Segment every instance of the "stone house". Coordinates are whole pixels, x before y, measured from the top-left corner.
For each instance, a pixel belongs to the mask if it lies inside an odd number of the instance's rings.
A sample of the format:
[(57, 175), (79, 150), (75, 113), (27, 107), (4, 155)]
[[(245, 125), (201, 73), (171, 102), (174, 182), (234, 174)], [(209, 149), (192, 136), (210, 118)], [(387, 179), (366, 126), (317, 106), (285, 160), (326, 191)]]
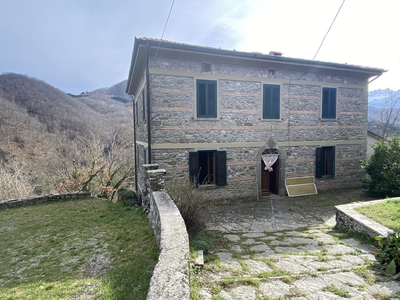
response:
[(285, 183), (287, 178), (302, 177), (313, 177), (318, 189), (338, 188), (358, 186), (364, 175), (359, 162), (366, 158), (367, 144), (368, 83), (383, 74), (383, 69), (283, 57), (278, 51), (267, 54), (231, 51), (146, 38), (135, 39), (126, 93), (134, 96), (134, 114), (136, 169), (136, 185), (139, 198), (144, 188), (144, 164), (158, 164), (170, 174), (189, 176), (198, 182), (198, 188), (210, 188), (215, 198), (259, 196), (263, 194), (285, 194)]

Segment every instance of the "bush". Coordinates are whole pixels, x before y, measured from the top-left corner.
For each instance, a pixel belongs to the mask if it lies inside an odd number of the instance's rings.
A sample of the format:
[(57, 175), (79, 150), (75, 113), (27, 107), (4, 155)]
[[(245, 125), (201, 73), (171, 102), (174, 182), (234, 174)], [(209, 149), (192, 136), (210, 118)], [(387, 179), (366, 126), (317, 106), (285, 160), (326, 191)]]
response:
[(197, 250), (203, 250), (204, 254), (207, 255), (211, 246), (211, 241), (209, 237), (203, 232), (199, 232), (194, 239), (192, 244), (196, 251)]
[(166, 189), (169, 194), (179, 210), (184, 220), (189, 235), (193, 237), (199, 231), (204, 228), (204, 223), (201, 218), (205, 208), (205, 204), (208, 199), (209, 194), (206, 190), (202, 189), (198, 189), (194, 183), (185, 178), (174, 177), (167, 182)]
[(122, 203), (126, 206), (140, 205), (140, 203), (135, 192), (130, 190), (124, 189), (120, 189), (117, 193), (118, 196), (117, 201)]
[(367, 189), (368, 194), (372, 196), (383, 197), (391, 197), (400, 196), (400, 152), (399, 137), (395, 136), (387, 141), (382, 140), (373, 145), (374, 152), (370, 159), (363, 162), (362, 165), (366, 173), (366, 178), (363, 182), (363, 186)]
[(392, 234), (387, 237), (377, 237), (375, 238), (378, 242), (380, 248), (379, 252), (376, 256), (377, 261), (382, 265), (382, 269), (386, 274), (393, 275), (394, 280), (400, 276), (400, 238), (399, 233), (395, 232), (397, 233)]

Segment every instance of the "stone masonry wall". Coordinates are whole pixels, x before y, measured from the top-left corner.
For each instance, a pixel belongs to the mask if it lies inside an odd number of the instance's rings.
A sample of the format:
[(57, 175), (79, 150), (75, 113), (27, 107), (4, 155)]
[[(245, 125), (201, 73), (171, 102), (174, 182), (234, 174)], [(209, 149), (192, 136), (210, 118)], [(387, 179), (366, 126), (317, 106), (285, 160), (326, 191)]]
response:
[[(269, 75), (269, 68), (224, 64), (215, 61), (211, 63), (211, 72), (202, 72), (202, 61), (179, 59), (158, 56), (150, 59), (151, 74), (150, 79), (152, 113), (152, 144), (189, 144), (230, 143), (249, 143), (253, 142), (266, 143), (271, 137), (276, 143), (303, 142), (310, 142), (310, 145), (282, 147), (286, 152), (286, 177), (315, 176), (315, 148), (319, 147), (314, 141), (325, 142), (324, 146), (336, 146), (336, 173), (334, 177), (325, 177), (315, 180), (319, 189), (349, 185), (358, 185), (363, 176), (359, 161), (366, 156), (367, 98), (366, 79), (346, 76), (334, 76), (327, 74), (274, 69), (275, 75)], [(255, 194), (257, 148), (244, 146), (217, 149), (227, 150), (227, 186), (215, 187), (214, 195), (217, 197)], [(196, 79), (217, 80), (218, 88), (218, 119), (198, 119), (195, 112), (196, 98)], [(193, 148), (179, 149), (152, 149), (152, 160), (178, 176), (186, 176), (188, 172), (188, 152), (197, 150)], [(262, 84), (281, 84), (281, 119), (276, 121), (262, 120)], [(337, 120), (321, 120), (322, 86), (337, 87)], [(175, 75), (158, 74), (156, 70), (171, 70)], [(302, 80), (303, 84), (295, 83), (287, 84), (288, 79)], [(350, 141), (343, 146), (337, 141)], [(217, 150), (203, 147), (202, 149)], [(359, 143), (365, 140), (365, 145)]]
[(54, 202), (73, 199), (94, 197), (90, 193), (86, 192), (69, 192), (71, 193), (57, 194), (51, 194), (47, 195), (30, 197), (14, 199), (10, 199), (2, 202), (0, 202), (0, 209), (6, 209), (21, 206), (37, 204), (39, 203)]

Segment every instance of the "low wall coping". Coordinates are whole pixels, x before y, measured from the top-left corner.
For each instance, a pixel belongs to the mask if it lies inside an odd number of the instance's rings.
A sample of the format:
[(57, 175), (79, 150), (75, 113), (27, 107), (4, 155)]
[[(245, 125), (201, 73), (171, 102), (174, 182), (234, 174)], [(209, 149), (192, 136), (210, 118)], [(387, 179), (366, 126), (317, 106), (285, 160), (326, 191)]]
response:
[(149, 288), (147, 300), (162, 300), (169, 299), (190, 300), (189, 261), (189, 240), (184, 221), (178, 209), (175, 204), (167, 193), (163, 191), (156, 191), (151, 193), (150, 199), (151, 207), (149, 218), (153, 228), (160, 251), (159, 260), (154, 269)]
[(336, 221), (338, 226), (353, 231), (361, 232), (367, 235), (371, 238), (374, 238), (378, 236), (385, 237), (394, 232), (393, 230), (371, 219), (357, 211), (354, 209), (359, 207), (381, 203), (389, 200), (400, 199), (400, 197), (395, 198), (380, 200), (376, 200), (365, 202), (358, 202), (342, 205), (335, 206), (336, 210)]

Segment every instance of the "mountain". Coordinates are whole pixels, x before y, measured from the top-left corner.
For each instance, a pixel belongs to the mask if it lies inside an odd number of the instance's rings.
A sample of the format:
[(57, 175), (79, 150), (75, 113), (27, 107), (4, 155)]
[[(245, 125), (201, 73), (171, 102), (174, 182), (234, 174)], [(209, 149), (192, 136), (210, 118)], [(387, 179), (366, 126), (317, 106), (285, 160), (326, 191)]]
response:
[(108, 89), (104, 88), (88, 93), (83, 96), (76, 97), (66, 94), (58, 89), (38, 79), (15, 73), (5, 73), (0, 75), (0, 163), (10, 160), (22, 160), (34, 165), (35, 161), (46, 156), (49, 148), (55, 140), (63, 139), (71, 141), (81, 138), (88, 138), (100, 130), (106, 131), (113, 127), (123, 124), (130, 124), (132, 120), (132, 103), (124, 103), (111, 97), (125, 97), (122, 88), (126, 81), (117, 84)]

